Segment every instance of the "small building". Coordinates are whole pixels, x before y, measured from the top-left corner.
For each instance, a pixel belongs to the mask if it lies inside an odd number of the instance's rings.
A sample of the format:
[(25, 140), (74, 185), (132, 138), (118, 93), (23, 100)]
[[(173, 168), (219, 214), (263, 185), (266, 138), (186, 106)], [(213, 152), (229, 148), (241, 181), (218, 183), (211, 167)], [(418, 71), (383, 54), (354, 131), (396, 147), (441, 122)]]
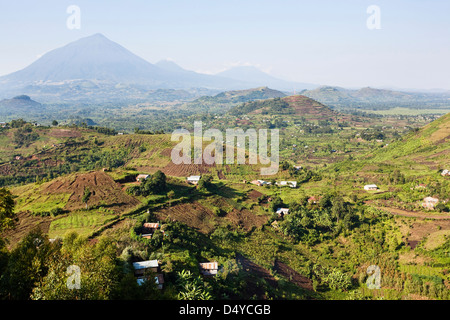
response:
[(434, 197), (427, 197), (423, 199), (422, 206), (427, 209), (429, 210), (433, 210), (438, 202), (439, 202), (439, 199)]
[(149, 176), (148, 174), (140, 174), (136, 177), (136, 181), (141, 182), (147, 179)]
[[(143, 238), (150, 239), (154, 233), (160, 226), (160, 224), (158, 223), (150, 223), (148, 222), (143, 224), (143, 232), (141, 235)], [(163, 230), (162, 232), (164, 233)]]
[(253, 184), (259, 186), (269, 185), (272, 183), (267, 181), (261, 180), (254, 180), (250, 182), (252, 183), (250, 184)]
[(295, 168), (294, 169), (298, 170), (302, 169), (302, 166), (298, 165), (293, 167)]
[(140, 277), (144, 275), (147, 271), (151, 271), (155, 273), (159, 272), (159, 265), (158, 260), (148, 260), (144, 261), (134, 262), (133, 265), (135, 272), (134, 271), (135, 276)]
[(187, 182), (187, 183), (197, 185), (199, 181), (201, 178), (201, 176), (190, 176), (186, 178)]
[(289, 214), (289, 209), (287, 208), (277, 208), (276, 212), (279, 216), (283, 216), (287, 214)]
[(441, 174), (443, 176), (450, 176), (450, 170), (446, 169), (442, 171)]
[(316, 204), (320, 199), (320, 197), (318, 198), (314, 196), (311, 196), (308, 200), (307, 199), (308, 203), (312, 204)]
[(366, 185), (364, 186), (364, 190), (369, 190), (367, 191), (372, 190), (377, 190), (378, 188), (378, 186), (374, 184), (369, 184), (371, 185)]
[[(161, 274), (158, 274), (154, 277), (155, 283), (158, 289), (160, 290), (163, 288), (164, 280), (163, 274), (159, 273)], [(149, 279), (147, 277), (138, 277), (137, 280), (138, 285), (141, 285)]]
[(214, 276), (217, 274), (218, 270), (218, 263), (216, 262), (209, 262), (205, 263), (199, 263), (199, 265), (200, 273), (205, 276)]
[(288, 186), (292, 188), (296, 188), (297, 186), (297, 181), (281, 181), (278, 183), (279, 182), (275, 183), (280, 186)]

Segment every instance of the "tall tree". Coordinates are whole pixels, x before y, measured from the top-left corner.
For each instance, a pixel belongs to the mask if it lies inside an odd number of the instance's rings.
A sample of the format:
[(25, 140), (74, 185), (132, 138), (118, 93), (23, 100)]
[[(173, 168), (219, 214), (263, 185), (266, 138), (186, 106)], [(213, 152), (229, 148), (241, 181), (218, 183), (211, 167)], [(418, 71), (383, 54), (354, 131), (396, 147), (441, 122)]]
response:
[(17, 217), (15, 214), (14, 209), (15, 205), (13, 196), (10, 191), (4, 188), (0, 188), (0, 232), (5, 230), (14, 228), (15, 224), (17, 221)]
[(92, 194), (89, 188), (87, 186), (84, 190), (84, 193), (82, 198), (82, 202), (86, 204), (86, 209), (88, 208), (87, 203), (89, 200)]

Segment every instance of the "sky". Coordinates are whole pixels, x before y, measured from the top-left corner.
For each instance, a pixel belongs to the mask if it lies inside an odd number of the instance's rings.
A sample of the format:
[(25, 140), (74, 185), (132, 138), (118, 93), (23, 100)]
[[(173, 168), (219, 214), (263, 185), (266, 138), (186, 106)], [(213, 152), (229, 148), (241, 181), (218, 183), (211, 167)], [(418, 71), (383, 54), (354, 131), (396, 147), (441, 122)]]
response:
[[(66, 0), (14, 1), (0, 0), (0, 75), (4, 75), (24, 68), (47, 52), (83, 37), (98, 33), (102, 34), (152, 63), (165, 59), (172, 60), (186, 69), (204, 73), (213, 74), (235, 66), (254, 66), (276, 77), (293, 81), (348, 87), (370, 87), (408, 89), (441, 89), (450, 90), (450, 0), (391, 0), (387, 1), (369, 0), (318, 0), (312, 1), (276, 0), (129, 0), (125, 1), (111, 0)], [(68, 28), (67, 23), (73, 16), (67, 10), (72, 4), (80, 8), (79, 29)], [(379, 8), (378, 14), (367, 9), (372, 6)]]

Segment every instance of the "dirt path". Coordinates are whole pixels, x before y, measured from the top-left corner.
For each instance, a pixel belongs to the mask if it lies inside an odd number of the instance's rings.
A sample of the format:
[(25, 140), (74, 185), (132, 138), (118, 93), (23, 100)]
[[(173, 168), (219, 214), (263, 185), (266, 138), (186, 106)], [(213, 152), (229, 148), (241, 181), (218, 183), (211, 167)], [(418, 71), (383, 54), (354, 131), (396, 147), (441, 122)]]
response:
[(413, 249), (423, 240), (431, 234), (440, 230), (450, 230), (450, 214), (433, 214), (422, 212), (417, 212), (411, 211), (388, 207), (375, 207), (375, 208), (389, 212), (396, 216), (400, 216), (410, 218), (415, 218), (420, 219), (413, 223), (409, 228), (409, 234), (406, 238), (407, 244)]
[(413, 217), (421, 219), (431, 219), (446, 220), (450, 220), (450, 214), (432, 214), (423, 212), (419, 212), (411, 211), (400, 209), (388, 207), (374, 207), (381, 210), (387, 211), (394, 215), (408, 217)]

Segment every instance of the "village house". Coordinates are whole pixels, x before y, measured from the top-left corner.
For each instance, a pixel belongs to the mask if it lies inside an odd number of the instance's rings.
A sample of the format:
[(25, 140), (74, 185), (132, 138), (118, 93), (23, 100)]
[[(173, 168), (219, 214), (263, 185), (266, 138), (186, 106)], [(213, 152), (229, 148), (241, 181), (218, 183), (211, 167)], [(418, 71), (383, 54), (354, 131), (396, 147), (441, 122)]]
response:
[(364, 186), (364, 190), (368, 190), (366, 191), (373, 190), (377, 190), (378, 188), (378, 186), (374, 184), (369, 184), (371, 185), (366, 185)]
[(159, 270), (159, 265), (158, 260), (148, 260), (144, 261), (134, 262), (133, 265), (135, 272), (134, 273), (136, 277), (142, 276), (148, 271), (153, 271), (151, 272), (157, 273)]
[(269, 185), (272, 183), (262, 180), (255, 180), (251, 181), (251, 185), (252, 184), (259, 186)]
[[(156, 284), (158, 289), (161, 290), (163, 287), (164, 282), (164, 278), (162, 274), (158, 274), (154, 277), (155, 281), (155, 285)], [(142, 285), (146, 280), (147, 282), (147, 278), (143, 277), (138, 277), (137, 280), (138, 285)]]
[(314, 196), (310, 196), (312, 197), (308, 198), (308, 203), (313, 204), (315, 204), (319, 202), (319, 200), (323, 197), (318, 197), (318, 198)]
[(441, 173), (442, 176), (450, 176), (450, 170), (446, 169), (444, 169)]
[(297, 186), (297, 181), (279, 181), (281, 182), (276, 182), (277, 185), (282, 186), (288, 186), (292, 188), (296, 188)]
[(287, 214), (289, 214), (289, 209), (287, 208), (277, 208), (276, 212), (279, 216), (283, 216)]
[(140, 174), (136, 177), (136, 181), (141, 182), (147, 179), (149, 176), (148, 174)]
[(186, 178), (187, 182), (187, 183), (197, 185), (199, 181), (201, 178), (201, 176), (190, 176)]
[(205, 276), (214, 276), (217, 274), (218, 270), (218, 264), (215, 260), (214, 262), (200, 263), (199, 264), (200, 273)]
[(434, 197), (427, 197), (423, 199), (422, 206), (427, 209), (429, 210), (433, 210), (438, 202), (439, 202), (439, 199)]
[[(148, 222), (143, 224), (143, 232), (141, 235), (142, 237), (150, 240), (156, 230), (160, 227), (160, 224), (158, 223), (150, 223)], [(161, 231), (164, 235), (164, 231), (162, 230)]]
[(157, 274), (154, 277), (156, 285), (157, 285), (158, 289), (162, 289), (164, 283), (164, 279), (163, 275), (159, 272), (159, 264), (158, 260), (149, 260), (145, 261), (133, 262), (133, 266), (135, 270), (134, 274), (137, 278), (137, 281), (138, 285), (142, 285), (144, 282), (148, 280), (148, 276), (146, 274), (150, 271)]

